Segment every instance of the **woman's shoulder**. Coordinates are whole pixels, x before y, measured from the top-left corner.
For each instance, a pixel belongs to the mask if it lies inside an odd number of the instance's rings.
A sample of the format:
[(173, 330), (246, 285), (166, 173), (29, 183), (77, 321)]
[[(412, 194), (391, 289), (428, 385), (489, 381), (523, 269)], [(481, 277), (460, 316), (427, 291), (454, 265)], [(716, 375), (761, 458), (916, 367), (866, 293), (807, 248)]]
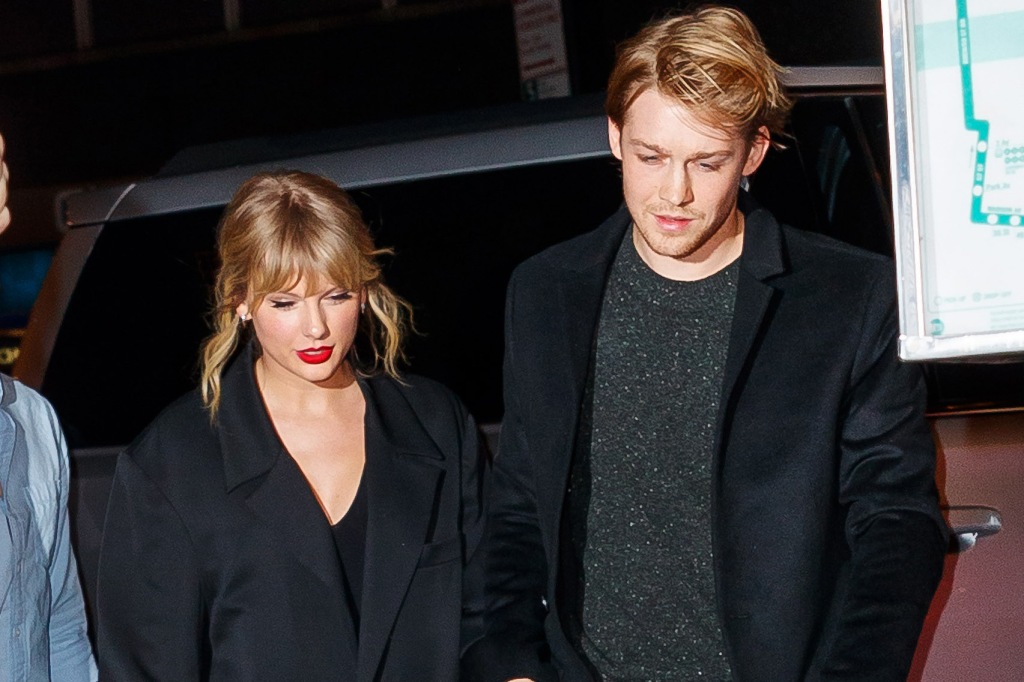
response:
[(384, 397), (394, 397), (399, 396), (404, 400), (417, 407), (442, 406), (449, 409), (465, 409), (459, 396), (444, 384), (436, 380), (424, 376), (413, 374), (402, 374), (399, 379), (383, 374), (379, 374), (366, 378), (366, 383), (376, 395)]
[(192, 391), (177, 399), (162, 411), (125, 450), (125, 454), (145, 470), (152, 467), (172, 468), (176, 465), (174, 460), (186, 456), (194, 457), (195, 453), (216, 444), (215, 428), (198, 392)]
[(439, 381), (413, 374), (404, 374), (398, 379), (383, 374), (370, 377), (365, 381), (379, 404), (386, 409), (410, 409), (427, 427), (453, 423), (461, 429), (469, 416), (468, 410), (456, 393)]

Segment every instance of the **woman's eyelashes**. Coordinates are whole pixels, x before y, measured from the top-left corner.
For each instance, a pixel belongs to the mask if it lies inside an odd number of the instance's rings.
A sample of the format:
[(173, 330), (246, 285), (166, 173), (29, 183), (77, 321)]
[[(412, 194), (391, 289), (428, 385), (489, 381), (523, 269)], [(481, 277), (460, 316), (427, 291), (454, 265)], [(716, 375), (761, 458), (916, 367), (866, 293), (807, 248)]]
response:
[[(298, 301), (294, 299), (276, 299), (268, 296), (269, 305), (274, 309), (285, 310), (294, 308)], [(345, 290), (339, 291), (325, 295), (322, 299), (336, 303), (342, 303), (353, 298), (353, 292)]]

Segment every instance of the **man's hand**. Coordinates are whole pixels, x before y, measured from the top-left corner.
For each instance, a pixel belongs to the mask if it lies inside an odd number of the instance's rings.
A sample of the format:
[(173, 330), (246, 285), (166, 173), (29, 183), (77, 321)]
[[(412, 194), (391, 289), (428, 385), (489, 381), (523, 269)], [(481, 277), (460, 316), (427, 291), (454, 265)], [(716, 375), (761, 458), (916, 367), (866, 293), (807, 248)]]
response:
[(7, 205), (9, 172), (6, 164), (3, 160), (4, 150), (4, 142), (1, 134), (0, 137), (0, 234), (9, 226), (11, 219), (11, 215)]

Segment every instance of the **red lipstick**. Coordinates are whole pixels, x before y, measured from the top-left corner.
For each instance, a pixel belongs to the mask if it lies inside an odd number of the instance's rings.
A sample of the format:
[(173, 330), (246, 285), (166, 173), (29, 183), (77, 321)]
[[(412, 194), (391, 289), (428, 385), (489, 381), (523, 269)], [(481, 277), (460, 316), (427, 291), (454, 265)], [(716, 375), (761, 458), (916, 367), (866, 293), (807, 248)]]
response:
[(331, 356), (333, 352), (333, 347), (329, 346), (323, 347), (309, 348), (296, 351), (299, 358), (304, 362), (308, 364), (321, 364), (327, 361)]

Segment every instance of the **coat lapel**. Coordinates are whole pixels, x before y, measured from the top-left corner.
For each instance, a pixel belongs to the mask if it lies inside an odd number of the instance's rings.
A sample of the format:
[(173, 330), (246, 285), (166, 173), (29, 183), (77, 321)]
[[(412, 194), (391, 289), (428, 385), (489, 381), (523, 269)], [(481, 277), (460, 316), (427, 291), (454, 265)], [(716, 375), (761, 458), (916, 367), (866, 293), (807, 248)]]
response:
[(344, 616), (344, 587), (337, 553), (329, 524), (300, 469), (283, 447), (270, 420), (255, 382), (251, 349), (245, 349), (225, 373), (222, 404), (218, 417), (218, 431), (223, 458), (227, 491), (230, 497), (238, 499), (259, 519), (260, 525), (281, 545), (284, 554), (292, 556), (321, 584), (329, 602), (323, 604), (322, 619), (352, 633), (339, 632), (339, 642), (356, 642), (352, 621)]
[(578, 252), (577, 260), (552, 271), (562, 278), (554, 283), (558, 304), (553, 317), (561, 321), (561, 342), (555, 345), (556, 350), (549, 367), (570, 367), (569, 381), (546, 381), (543, 408), (552, 421), (553, 427), (548, 432), (552, 436), (544, 446), (542, 461), (555, 464), (554, 476), (542, 478), (538, 484), (548, 486), (547, 491), (539, 491), (538, 502), (549, 500), (558, 505), (548, 512), (559, 518), (576, 436), (583, 394), (590, 367), (604, 292), (609, 270), (631, 221), (627, 208), (623, 207), (585, 238), (589, 241)]
[(766, 315), (778, 291), (768, 281), (784, 273), (788, 267), (784, 255), (781, 228), (770, 213), (756, 204), (744, 191), (740, 196), (740, 207), (745, 217), (744, 249), (741, 258), (741, 267), (724, 378), (721, 405), (719, 412), (719, 434), (723, 425), (724, 416), (731, 402), (736, 384), (748, 362), (757, 340), (765, 324)]
[(361, 382), (366, 398), (366, 439), (367, 459), (365, 471), (368, 500), (368, 514), (357, 679), (367, 681), (375, 679), (402, 603), (416, 569), (423, 546), (432, 541), (431, 534), (442, 484), (444, 456), (431, 439), (405, 399), (391, 380), (383, 377)]

